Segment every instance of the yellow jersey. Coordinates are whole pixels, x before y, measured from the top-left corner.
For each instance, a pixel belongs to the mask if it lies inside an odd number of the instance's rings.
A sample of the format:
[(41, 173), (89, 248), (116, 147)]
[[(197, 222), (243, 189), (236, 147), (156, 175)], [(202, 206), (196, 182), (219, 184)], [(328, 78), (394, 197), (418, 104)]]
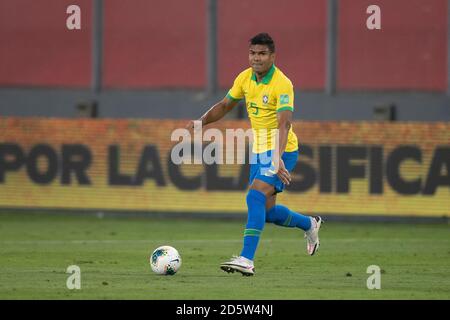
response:
[[(262, 153), (275, 148), (276, 129), (278, 128), (277, 112), (288, 110), (294, 111), (294, 95), (292, 82), (273, 64), (268, 73), (263, 77), (262, 81), (258, 83), (256, 77), (251, 68), (246, 69), (237, 76), (232, 87), (227, 94), (227, 98), (238, 101), (245, 98), (247, 112), (250, 120), (254, 138), (253, 149), (253, 153)], [(298, 139), (291, 127), (288, 133), (286, 149), (283, 151), (290, 152), (298, 150)]]

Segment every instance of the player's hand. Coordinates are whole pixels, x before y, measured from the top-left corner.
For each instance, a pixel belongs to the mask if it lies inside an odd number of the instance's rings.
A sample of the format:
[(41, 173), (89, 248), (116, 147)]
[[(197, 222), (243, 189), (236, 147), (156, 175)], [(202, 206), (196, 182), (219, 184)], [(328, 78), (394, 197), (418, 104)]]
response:
[(185, 129), (189, 130), (191, 132), (199, 131), (200, 128), (201, 130), (201, 126), (196, 125), (198, 126), (196, 127), (194, 122), (197, 122), (202, 120), (190, 120), (185, 127)]
[(190, 120), (185, 127), (185, 129), (190, 130), (188, 131), (193, 130), (194, 126), (194, 120)]
[(279, 159), (278, 162), (278, 169), (277, 174), (280, 179), (284, 184), (289, 185), (291, 180), (291, 176), (289, 172), (285, 167), (284, 162), (282, 159)]

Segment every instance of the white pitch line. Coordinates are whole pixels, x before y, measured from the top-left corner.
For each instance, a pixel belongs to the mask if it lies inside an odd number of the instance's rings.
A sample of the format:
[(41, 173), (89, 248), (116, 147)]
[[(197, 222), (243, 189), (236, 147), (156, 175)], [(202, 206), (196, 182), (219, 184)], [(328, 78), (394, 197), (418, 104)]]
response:
[[(160, 240), (154, 239), (156, 240), (20, 240), (16, 241), (12, 240), (0, 241), (0, 244), (69, 244), (106, 244), (129, 243), (142, 243), (166, 242), (191, 243), (197, 243), (220, 242), (242, 242), (242, 239), (202, 239), (180, 240)], [(263, 240), (266, 241), (272, 241), (270, 240)]]
[[(229, 242), (231, 243), (242, 242), (242, 239), (196, 239), (182, 240), (160, 239), (142, 240), (125, 240), (111, 239), (109, 240), (8, 240), (0, 241), (0, 244), (35, 244), (39, 245), (52, 244), (109, 244), (132, 243), (163, 243), (161, 242), (170, 243), (200, 243), (223, 242)], [(369, 242), (412, 242), (437, 241), (434, 239), (405, 239), (399, 238), (379, 239), (347, 238), (345, 239), (329, 239), (329, 243), (336, 242), (362, 242), (360, 243)], [(303, 241), (303, 238), (295, 239), (261, 239), (262, 242), (299, 242)], [(440, 242), (450, 242), (450, 239), (440, 239)], [(327, 241), (325, 238), (323, 242)]]

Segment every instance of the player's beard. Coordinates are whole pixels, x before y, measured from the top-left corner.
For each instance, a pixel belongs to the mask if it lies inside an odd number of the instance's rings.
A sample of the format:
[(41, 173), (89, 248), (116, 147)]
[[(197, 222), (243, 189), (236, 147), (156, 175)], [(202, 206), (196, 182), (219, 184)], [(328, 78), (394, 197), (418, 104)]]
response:
[(252, 64), (252, 66), (253, 72), (260, 76), (260, 75), (264, 75), (269, 71), (270, 67), (271, 66), (267, 67), (263, 64), (259, 63), (260, 64)]

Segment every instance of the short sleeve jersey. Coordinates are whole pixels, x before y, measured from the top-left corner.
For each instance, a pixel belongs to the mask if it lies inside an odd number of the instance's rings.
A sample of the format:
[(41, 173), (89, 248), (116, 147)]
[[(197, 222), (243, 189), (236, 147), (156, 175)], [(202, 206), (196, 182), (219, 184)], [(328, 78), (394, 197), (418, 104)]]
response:
[[(285, 110), (294, 111), (294, 97), (293, 86), (291, 82), (279, 69), (272, 65), (271, 69), (264, 77), (261, 82), (257, 82), (256, 76), (253, 72), (251, 68), (246, 69), (237, 76), (232, 87), (227, 94), (228, 98), (234, 100), (240, 100), (245, 98), (246, 106), (254, 136), (253, 153), (261, 153), (273, 149), (276, 136), (276, 130), (278, 126), (277, 112)], [(288, 133), (287, 145), (285, 151), (289, 152), (298, 150), (298, 139), (291, 127)]]

